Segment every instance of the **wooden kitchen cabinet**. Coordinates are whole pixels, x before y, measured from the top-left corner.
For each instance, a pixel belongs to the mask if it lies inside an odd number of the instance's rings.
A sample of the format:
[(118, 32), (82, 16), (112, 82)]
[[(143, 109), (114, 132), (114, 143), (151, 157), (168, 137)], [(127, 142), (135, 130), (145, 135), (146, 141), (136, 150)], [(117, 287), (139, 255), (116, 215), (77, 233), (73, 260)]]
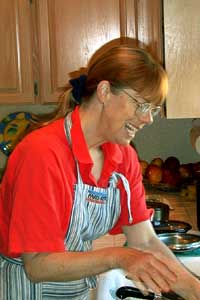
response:
[(0, 31), (0, 82), (0, 104), (5, 103), (34, 103), (34, 85), (32, 63), (32, 52), (31, 25), (30, 8), (29, 10), (30, 3), (26, 0), (8, 0), (4, 1), (0, 1), (0, 18), (1, 22)]
[(127, 23), (127, 27), (126, 36), (136, 38), (145, 44), (153, 56), (157, 59), (163, 64), (163, 30), (162, 26), (163, 10), (162, 0), (137, 0), (135, 1), (131, 0), (127, 0), (126, 3)]
[(39, 40), (40, 49), (41, 99), (44, 102), (55, 102), (69, 79), (69, 73), (76, 70), (81, 66), (86, 66), (89, 58), (98, 48), (110, 40), (122, 37), (126, 37), (137, 38), (148, 45), (152, 53), (162, 61), (162, 44), (161, 7), (161, 0), (105, 0), (75, 0), (71, 1), (61, 0), (38, 0)]
[(200, 0), (163, 0), (164, 8), (164, 25), (165, 47), (165, 61), (166, 67), (169, 77), (169, 92), (166, 103), (167, 107), (167, 118), (200, 118), (200, 101), (199, 97), (200, 77), (200, 19), (199, 15), (200, 7)]
[(58, 96), (69, 79), (69, 73), (87, 65), (86, 64), (91, 55), (101, 46), (110, 40), (115, 39), (120, 37), (120, 10), (119, 1), (113, 0), (75, 0), (71, 1), (61, 0), (39, 0), (38, 4), (39, 38), (40, 51), (41, 91), (41, 98), (43, 102), (52, 102), (56, 101)]
[(0, 77), (0, 103), (46, 103), (57, 102), (59, 96), (69, 79), (70, 73), (87, 64), (89, 58), (100, 46), (113, 39), (121, 38), (123, 44), (123, 37), (129, 37), (138, 39), (147, 44), (152, 53), (162, 61), (162, 54), (161, 1), (156, 0), (77, 0), (9, 0), (0, 2), (0, 14), (3, 25), (1, 28), (0, 35), (1, 42), (0, 47), (1, 58), (0, 66), (2, 71)]

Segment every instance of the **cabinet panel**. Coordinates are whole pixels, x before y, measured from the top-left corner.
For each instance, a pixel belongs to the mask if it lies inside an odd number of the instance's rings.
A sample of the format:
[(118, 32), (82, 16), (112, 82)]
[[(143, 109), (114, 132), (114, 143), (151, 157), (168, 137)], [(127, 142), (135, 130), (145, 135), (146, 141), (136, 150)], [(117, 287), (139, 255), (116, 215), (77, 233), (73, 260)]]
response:
[(8, 0), (6, 1), (0, 1), (0, 17), (1, 21), (0, 32), (0, 58), (1, 56), (0, 65), (0, 103), (33, 103), (34, 101), (33, 79), (32, 64), (31, 33), (31, 28), (30, 3), (26, 0)]
[(137, 38), (141, 41), (145, 43), (148, 47), (149, 50), (155, 58), (156, 58), (161, 62), (163, 62), (163, 45), (162, 22), (162, 0), (137, 0), (135, 6), (135, 11), (137, 23)]
[(163, 12), (162, 0), (120, 0), (120, 4), (121, 24), (120, 22), (121, 30), (121, 36), (124, 36), (132, 38), (137, 39), (146, 45), (151, 54), (163, 64), (163, 37), (162, 22)]
[(126, 18), (124, 22), (126, 25), (126, 30), (125, 35), (128, 37), (132, 38), (136, 38), (137, 36), (138, 25), (137, 14), (137, 10), (138, 4), (137, 6), (137, 1), (133, 0), (126, 0), (126, 8), (125, 12), (126, 14)]
[(120, 22), (119, 1), (115, 0), (83, 0), (75, 0), (71, 1), (61, 0), (40, 0), (38, 4), (39, 30), (39, 39), (41, 58), (40, 56), (41, 76), (41, 97), (43, 102), (52, 102), (57, 101), (57, 98), (63, 87), (69, 79), (69, 73), (77, 69), (81, 66), (84, 67), (87, 63), (91, 55), (102, 45), (108, 41), (120, 37)]
[(164, 0), (164, 20), (165, 42), (165, 59), (166, 67), (169, 77), (169, 93), (167, 99), (167, 118), (189, 118), (200, 117), (200, 102), (199, 98), (200, 76), (200, 17), (199, 19), (200, 4), (200, 0), (189, 0), (191, 1), (183, 0)]
[[(0, 66), (1, 70), (0, 77), (0, 103), (31, 103), (42, 102), (40, 103), (56, 102), (65, 85), (69, 79), (69, 73), (75, 71), (80, 67), (84, 67), (93, 53), (102, 45), (110, 40), (121, 37), (126, 37), (137, 38), (150, 45), (151, 51), (160, 57), (160, 0), (104, 0), (100, 1), (96, 0), (37, 0), (33, 1), (27, 0), (9, 0), (0, 2), (0, 15), (1, 19), (0, 36), (0, 53), (1, 57)], [(39, 81), (39, 94), (34, 97), (34, 80)]]

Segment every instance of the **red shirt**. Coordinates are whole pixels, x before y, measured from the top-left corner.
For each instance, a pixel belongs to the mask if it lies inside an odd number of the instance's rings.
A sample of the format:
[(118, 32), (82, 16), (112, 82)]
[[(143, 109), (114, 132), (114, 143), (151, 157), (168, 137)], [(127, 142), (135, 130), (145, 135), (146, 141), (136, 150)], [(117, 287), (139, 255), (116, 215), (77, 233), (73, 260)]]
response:
[[(105, 158), (101, 176), (97, 183), (91, 173), (91, 169), (93, 164), (87, 147), (81, 127), (78, 106), (72, 114), (72, 128), (71, 132), (72, 144), (72, 150), (70, 147), (66, 138), (64, 128), (64, 119), (60, 119), (47, 126), (34, 131), (25, 137), (16, 147), (9, 158), (7, 168), (2, 183), (0, 194), (0, 253), (9, 256), (16, 257), (20, 256), (22, 252), (53, 252), (64, 251), (64, 240), (67, 230), (69, 224), (74, 194), (74, 185), (77, 181), (77, 174), (74, 156), (79, 164), (80, 172), (84, 183), (101, 187), (107, 187), (109, 178), (114, 170), (121, 173), (129, 180), (131, 192), (131, 208), (133, 219), (133, 224), (149, 219), (151, 211), (146, 208), (145, 196), (137, 154), (131, 146), (120, 146), (116, 144), (106, 143), (102, 145)], [(121, 200), (121, 214), (117, 222), (110, 232), (112, 234), (121, 233), (123, 225), (129, 225), (128, 219), (127, 196), (122, 183), (119, 182), (118, 187), (120, 188)]]

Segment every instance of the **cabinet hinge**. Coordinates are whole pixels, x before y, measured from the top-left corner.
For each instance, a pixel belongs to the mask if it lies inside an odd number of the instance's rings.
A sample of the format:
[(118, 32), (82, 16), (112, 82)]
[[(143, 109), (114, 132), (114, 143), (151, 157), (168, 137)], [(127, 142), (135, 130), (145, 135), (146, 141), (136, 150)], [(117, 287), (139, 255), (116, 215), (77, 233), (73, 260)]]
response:
[(37, 96), (38, 96), (39, 92), (38, 94), (39, 89), (39, 85), (38, 81), (34, 81), (34, 95)]

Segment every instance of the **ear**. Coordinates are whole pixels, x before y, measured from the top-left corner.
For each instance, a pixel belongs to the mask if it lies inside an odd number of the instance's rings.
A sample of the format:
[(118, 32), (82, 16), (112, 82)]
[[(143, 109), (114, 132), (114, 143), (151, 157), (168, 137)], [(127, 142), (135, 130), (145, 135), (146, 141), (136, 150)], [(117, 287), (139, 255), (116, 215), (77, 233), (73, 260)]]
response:
[(101, 80), (97, 86), (97, 95), (100, 102), (105, 103), (106, 100), (109, 99), (111, 91), (110, 89), (110, 85), (109, 81), (103, 80), (102, 82)]

